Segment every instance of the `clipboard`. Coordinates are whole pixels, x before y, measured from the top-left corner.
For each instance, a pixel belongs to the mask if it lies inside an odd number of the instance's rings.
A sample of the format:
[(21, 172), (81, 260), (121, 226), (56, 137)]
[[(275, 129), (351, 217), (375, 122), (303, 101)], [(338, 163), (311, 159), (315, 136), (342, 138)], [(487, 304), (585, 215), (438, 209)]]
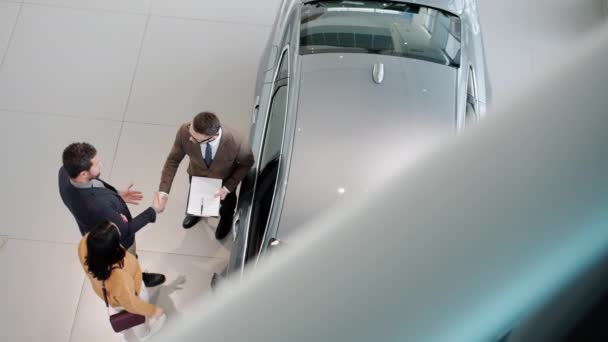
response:
[(188, 197), (186, 214), (201, 217), (215, 217), (219, 216), (220, 198), (215, 196), (215, 194), (222, 186), (222, 180), (218, 179), (203, 177), (192, 176), (192, 177), (188, 193)]

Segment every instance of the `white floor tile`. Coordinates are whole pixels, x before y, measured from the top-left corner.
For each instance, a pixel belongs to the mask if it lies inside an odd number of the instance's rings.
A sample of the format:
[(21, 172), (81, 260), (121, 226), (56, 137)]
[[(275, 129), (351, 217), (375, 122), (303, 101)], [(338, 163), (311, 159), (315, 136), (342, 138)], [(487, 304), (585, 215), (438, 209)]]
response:
[(16, 240), (10, 239), (0, 251), (0, 271), (2, 278), (0, 289), (0, 341), (28, 341), (63, 342), (68, 341), (84, 279), (83, 273), (77, 257), (77, 246), (73, 244), (58, 244)]
[[(527, 80), (531, 72), (531, 54), (532, 44), (528, 35), (529, 18), (525, 4), (516, 1), (510, 2), (502, 2), (494, 1), (490, 3), (481, 2), (479, 6), (480, 18), (487, 64), (491, 84), (493, 92), (493, 105), (504, 101)], [(504, 13), (511, 13), (505, 16)]]
[(0, 64), (2, 61), (2, 59), (6, 52), (11, 34), (15, 25), (20, 6), (20, 4), (12, 2), (0, 2)]
[(0, 109), (23, 111), (64, 114), (113, 119), (122, 119), (137, 59), (146, 20), (145, 16), (138, 15), (40, 6), (24, 4), (20, 18), (15, 30), (10, 50), (5, 58), (3, 68), (0, 72)]
[(550, 8), (540, 2), (531, 2), (523, 0), (518, 1), (525, 1), (531, 19), (529, 25), (531, 39), (535, 41), (548, 41), (556, 44), (560, 42), (564, 45), (571, 45), (576, 43), (575, 40), (580, 39), (604, 23), (606, 19), (602, 12), (602, 0), (582, 2), (574, 0), (554, 0), (551, 4)]
[(137, 247), (141, 250), (183, 254), (197, 256), (204, 256), (228, 259), (232, 245), (232, 234), (228, 235), (225, 239), (220, 242), (216, 240), (214, 234), (217, 223), (217, 219), (209, 219), (208, 222), (202, 221), (195, 226), (187, 230), (183, 229), (181, 225), (184, 216), (185, 200), (184, 205), (177, 208), (178, 202), (158, 219), (156, 224), (146, 229), (137, 235)]
[[(152, 202), (152, 193), (158, 189), (162, 167), (173, 144), (178, 127), (135, 123), (125, 123), (123, 129), (117, 151), (115, 164), (111, 180), (114, 185), (122, 188), (132, 182), (138, 190), (142, 191), (145, 197), (141, 205), (141, 210)], [(181, 183), (186, 179), (185, 168), (185, 161), (180, 169), (181, 173), (176, 176), (176, 184)], [(133, 210), (139, 207), (133, 205)]]
[(193, 18), (240, 23), (250, 23), (271, 26), (274, 22), (281, 0), (275, 0), (253, 1), (247, 0), (225, 1), (208, 1), (186, 0), (152, 0), (151, 13), (155, 15), (172, 16), (176, 17)]
[(571, 47), (576, 45), (577, 41), (602, 23), (601, 6), (597, 1), (554, 0), (548, 8), (545, 3), (525, 0), (502, 1), (498, 0), (478, 1), (487, 62), (494, 95), (493, 106), (508, 102), (512, 99), (523, 94), (536, 77), (544, 74), (553, 65), (567, 55), (573, 53)]
[[(212, 274), (221, 270), (227, 261), (218, 259), (143, 252), (138, 252), (143, 268), (155, 272), (163, 273), (167, 278), (166, 283), (158, 287), (152, 288), (150, 292), (151, 302), (163, 308), (168, 316), (168, 323), (181, 317), (195, 301), (202, 300), (209, 290), (209, 285)], [(111, 329), (104, 303), (93, 291), (87, 278), (84, 291), (81, 296), (72, 336), (70, 341), (74, 342), (85, 341), (89, 342), (124, 341), (137, 341), (130, 333), (116, 333)], [(185, 277), (185, 282), (180, 284), (179, 278)]]
[(103, 161), (102, 173), (110, 171), (121, 123), (98, 120), (92, 120), (54, 116), (4, 112), (0, 111), (0, 153), (4, 156), (3, 166), (0, 170), (0, 179), (5, 179), (3, 191), (8, 197), (3, 202), (1, 210), (3, 219), (0, 225), (0, 234), (21, 238), (45, 241), (76, 242), (81, 238), (76, 223), (59, 196), (57, 184), (57, 173), (61, 163), (63, 149), (70, 143), (80, 141), (88, 141), (96, 146)]
[[(192, 255), (227, 258), (232, 239), (230, 235), (220, 243), (215, 239), (214, 234), (217, 219), (210, 219), (208, 224), (202, 221), (194, 227), (188, 230), (184, 230), (181, 225), (185, 212), (188, 190), (188, 180), (186, 172), (188, 157), (182, 161), (181, 166), (175, 178), (166, 211), (158, 216), (157, 222), (137, 233), (137, 239), (138, 249), (144, 250)], [(116, 186), (123, 187), (134, 181), (136, 188), (144, 193), (144, 199), (139, 206), (131, 206), (132, 213), (139, 213), (151, 204), (153, 192), (158, 190), (161, 171), (168, 153), (174, 141), (177, 127), (127, 123), (124, 126), (118, 149), (111, 182)]]
[(572, 50), (586, 35), (598, 27), (604, 22), (600, 3), (595, 1), (583, 2), (571, 0), (552, 1), (551, 8), (551, 15), (537, 15), (547, 9), (540, 2), (528, 2), (530, 17), (528, 31), (529, 38), (533, 46), (531, 50), (532, 77), (543, 76), (552, 66), (559, 65), (566, 58), (573, 57), (576, 52)]
[(189, 306), (194, 302), (205, 297), (209, 294), (211, 278), (214, 272), (221, 272), (227, 264), (227, 259), (201, 257), (149, 252), (137, 252), (141, 261), (142, 269), (152, 272), (163, 273), (168, 278), (164, 285), (158, 287), (155, 292), (151, 293), (152, 301), (163, 308), (167, 314), (170, 320), (175, 319), (188, 310)]
[(75, 8), (79, 8), (98, 9), (116, 11), (121, 11), (133, 13), (148, 14), (150, 4), (150, 0), (106, 0), (102, 1), (90, 0), (26, 0), (26, 3), (68, 7)]
[(223, 122), (234, 127), (244, 133), (248, 132), (256, 73), (259, 60), (269, 32), (269, 28), (241, 25), (178, 19), (151, 17), (126, 117), (127, 121), (176, 125), (191, 120), (194, 115), (204, 110), (211, 110), (217, 112)]
[(89, 342), (101, 341), (105, 342), (122, 341), (139, 341), (133, 336), (126, 335), (123, 333), (114, 333), (109, 322), (109, 317), (103, 300), (94, 293), (89, 281), (86, 277), (84, 280), (84, 287), (81, 294), (77, 310), (73, 324), (73, 328), (71, 336), (67, 341), (74, 342), (84, 341)]

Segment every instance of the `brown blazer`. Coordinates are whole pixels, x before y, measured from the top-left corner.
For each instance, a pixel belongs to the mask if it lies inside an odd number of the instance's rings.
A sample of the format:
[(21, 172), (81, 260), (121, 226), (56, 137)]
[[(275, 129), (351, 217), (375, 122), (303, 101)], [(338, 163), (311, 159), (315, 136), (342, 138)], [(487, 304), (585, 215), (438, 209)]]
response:
[(169, 193), (176, 173), (179, 165), (185, 156), (189, 155), (189, 165), (187, 171), (188, 175), (195, 176), (222, 179), (224, 185), (230, 192), (234, 192), (238, 185), (246, 175), (248, 171), (254, 163), (253, 155), (248, 143), (229, 127), (222, 126), (222, 133), (221, 140), (213, 160), (209, 168), (205, 164), (202, 153), (200, 144), (190, 142), (189, 123), (183, 125), (179, 128), (172, 148), (168, 156), (162, 171), (161, 180), (159, 187), (159, 191)]

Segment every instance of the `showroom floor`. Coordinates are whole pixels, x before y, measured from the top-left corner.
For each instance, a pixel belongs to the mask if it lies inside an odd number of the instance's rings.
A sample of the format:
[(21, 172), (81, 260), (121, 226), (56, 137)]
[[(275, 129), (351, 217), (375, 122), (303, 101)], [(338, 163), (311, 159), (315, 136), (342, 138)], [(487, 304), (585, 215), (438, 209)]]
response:
[[(247, 134), (256, 68), (279, 1), (113, 0), (42, 0), (10, 1), (0, 0), (0, 153), (5, 156), (0, 175), (5, 185), (1, 209), (0, 240), (0, 341), (120, 341), (126, 338), (111, 331), (103, 302), (94, 295), (78, 263), (76, 245), (80, 238), (76, 224), (59, 198), (56, 179), (63, 148), (73, 141), (89, 141), (97, 147), (103, 162), (102, 177), (121, 189), (132, 182), (145, 196), (142, 204), (131, 208), (135, 214), (147, 207), (160, 179), (160, 171), (179, 125), (204, 109), (216, 111), (224, 123)], [(496, 102), (505, 101), (529, 79), (539, 75), (552, 63), (568, 54), (572, 46), (602, 20), (600, 1), (554, 0), (549, 10), (536, 1), (515, 1), (481, 0), (480, 11), (488, 64)], [(211, 275), (225, 266), (231, 246), (231, 237), (220, 243), (213, 237), (215, 220), (201, 223), (187, 231), (181, 228), (187, 193), (186, 170), (183, 164), (176, 179), (167, 210), (156, 222), (138, 233), (137, 243), (141, 262), (146, 270), (167, 274), (167, 283), (152, 292), (153, 299), (167, 311), (171, 321), (186, 313), (189, 305), (208, 293)], [(187, 279), (183, 285), (176, 284), (181, 275)]]

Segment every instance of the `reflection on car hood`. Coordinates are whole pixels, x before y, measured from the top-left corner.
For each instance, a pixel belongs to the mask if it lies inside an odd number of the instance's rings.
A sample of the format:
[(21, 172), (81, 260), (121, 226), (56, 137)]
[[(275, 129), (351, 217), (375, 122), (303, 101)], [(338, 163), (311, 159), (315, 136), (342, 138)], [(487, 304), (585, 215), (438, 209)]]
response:
[[(366, 192), (398, 169), (420, 157), (428, 148), (428, 144), (438, 131), (455, 129), (455, 102), (457, 69), (429, 62), (398, 57), (364, 54), (319, 54), (302, 57), (300, 88), (296, 128), (288, 182), (278, 235), (283, 238), (291, 234), (293, 230), (342, 198), (349, 196), (364, 196)], [(385, 80), (379, 84), (374, 83), (372, 76), (373, 65), (377, 62), (384, 63)]]

